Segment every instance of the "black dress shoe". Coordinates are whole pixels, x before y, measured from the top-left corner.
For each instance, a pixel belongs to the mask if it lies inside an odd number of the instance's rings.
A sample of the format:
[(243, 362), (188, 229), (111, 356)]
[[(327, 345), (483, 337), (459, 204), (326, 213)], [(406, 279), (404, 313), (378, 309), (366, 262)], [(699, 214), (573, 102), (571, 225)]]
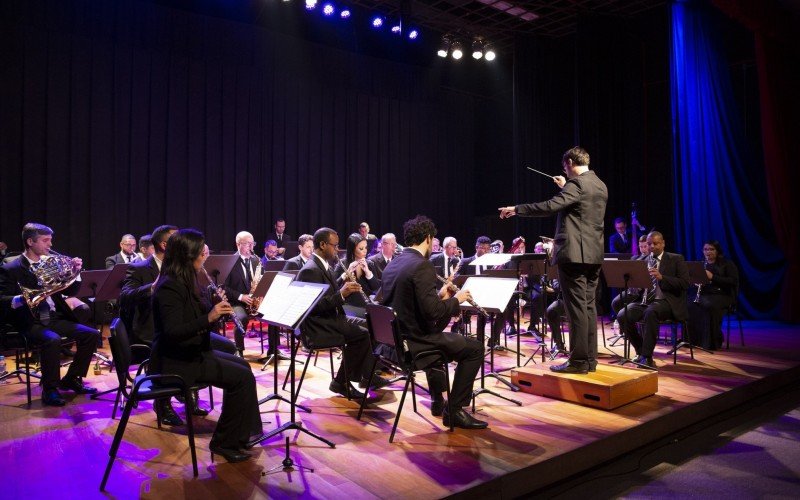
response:
[(48, 389), (43, 392), (42, 397), (42, 401), (44, 405), (51, 406), (56, 406), (61, 407), (65, 406), (65, 401), (57, 389)]
[(93, 394), (97, 393), (97, 389), (87, 385), (84, 385), (81, 377), (71, 377), (62, 379), (60, 383), (60, 388), (66, 390), (70, 390), (78, 394)]
[[(343, 396), (348, 397), (347, 387), (335, 380), (333, 380), (329, 386), (329, 391), (339, 394)], [(364, 393), (350, 386), (350, 392), (349, 397), (353, 399), (362, 399), (365, 397)]]
[(390, 380), (375, 375), (372, 379), (372, 383), (371, 387), (368, 387), (369, 380), (362, 378), (359, 384), (359, 388), (376, 390), (385, 387), (390, 384)]
[(593, 362), (592, 364), (590, 361), (588, 371), (591, 372), (596, 372), (597, 362)]
[(165, 401), (156, 401), (156, 404), (160, 406), (159, 410), (156, 414), (160, 414), (160, 420), (162, 425), (177, 426), (185, 425), (183, 421), (175, 411), (168, 399), (167, 400)]
[(557, 373), (572, 374), (587, 374), (589, 371), (589, 367), (588, 363), (582, 363), (568, 361), (562, 364), (550, 366), (550, 370)]
[(468, 413), (462, 408), (458, 408), (453, 411), (453, 415), (449, 414), (447, 407), (445, 407), (443, 414), (443, 424), (449, 427), (452, 419), (452, 423), (454, 427), (466, 429), (484, 429), (488, 427), (488, 423), (477, 419)]
[(439, 400), (432, 400), (430, 409), (432, 416), (437, 417), (442, 416), (444, 409), (447, 405), (447, 401), (443, 399)]
[(215, 454), (223, 456), (227, 462), (233, 463), (240, 462), (247, 460), (252, 457), (251, 455), (237, 449), (224, 448), (210, 443), (209, 449), (212, 455), (212, 462), (214, 453)]
[(639, 356), (640, 360), (639, 363), (651, 368), (655, 368), (656, 366), (654, 361), (652, 357), (650, 356)]

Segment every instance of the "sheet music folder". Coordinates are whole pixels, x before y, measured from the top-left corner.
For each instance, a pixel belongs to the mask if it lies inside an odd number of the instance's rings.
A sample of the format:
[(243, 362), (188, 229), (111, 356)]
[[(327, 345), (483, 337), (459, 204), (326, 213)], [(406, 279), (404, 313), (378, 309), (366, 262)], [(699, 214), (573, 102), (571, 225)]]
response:
[(81, 285), (74, 297), (83, 298), (94, 297), (104, 282), (111, 273), (111, 269), (103, 269), (101, 270), (82, 270), (80, 275), (81, 277)]
[[(478, 305), (488, 312), (502, 313), (508, 305), (512, 295), (516, 290), (518, 283), (518, 278), (498, 278), (478, 276), (469, 276), (461, 289), (470, 291), (473, 299)], [(466, 302), (460, 304), (462, 309), (474, 310), (473, 306)]]
[(216, 285), (222, 285), (227, 278), (236, 262), (241, 258), (238, 254), (222, 255), (224, 254), (215, 254), (209, 256), (205, 261), (204, 266), (209, 275), (214, 281)]
[(647, 289), (652, 285), (649, 274), (646, 261), (642, 260), (605, 260), (602, 264), (602, 272), (609, 287), (622, 288), (626, 286), (626, 279), (628, 288), (640, 288)]
[(705, 271), (704, 262), (698, 261), (687, 261), (686, 263), (689, 271), (690, 281), (692, 285), (702, 284), (703, 285), (710, 283), (710, 282)]
[(258, 313), (262, 314), (262, 319), (271, 325), (291, 329), (297, 328), (329, 287), (327, 284), (310, 283), (293, 281), (295, 276), (288, 273), (278, 272), (274, 277), (268, 290), (258, 309)]

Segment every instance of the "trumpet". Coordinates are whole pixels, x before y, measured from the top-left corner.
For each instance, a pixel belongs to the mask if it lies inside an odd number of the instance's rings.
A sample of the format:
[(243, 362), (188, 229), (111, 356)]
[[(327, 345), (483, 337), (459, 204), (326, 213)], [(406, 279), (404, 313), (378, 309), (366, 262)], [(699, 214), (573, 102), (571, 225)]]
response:
[[(342, 266), (343, 272), (344, 272), (346, 281), (357, 283), (357, 278), (355, 273), (351, 273), (340, 258), (337, 263)], [(373, 302), (362, 289), (359, 292), (366, 304), (373, 304)]]
[(250, 305), (246, 306), (246, 310), (249, 315), (255, 315), (257, 312), (263, 297), (254, 297), (254, 293), (260, 281), (263, 276), (263, 272), (260, 260), (252, 277), (249, 296), (252, 300)]
[[(221, 301), (228, 301), (223, 288), (215, 285), (213, 281), (204, 267), (200, 267), (209, 282), (208, 289), (212, 297), (217, 297)], [(244, 334), (245, 330), (244, 326), (235, 314), (230, 314), (228, 319), (224, 317), (222, 318), (233, 322), (236, 329), (239, 333)]]
[[(436, 276), (439, 281), (448, 286), (448, 289), (455, 294), (456, 294), (462, 290), (459, 287), (450, 281), (437, 274)], [(488, 313), (479, 305), (471, 298), (466, 300), (470, 305), (476, 309), (479, 313), (485, 317), (488, 317)]]
[(52, 295), (62, 291), (74, 283), (80, 275), (80, 267), (76, 265), (72, 258), (58, 253), (51, 249), (48, 255), (43, 255), (36, 267), (31, 267), (31, 271), (36, 278), (39, 289), (27, 288), (18, 283), (22, 295), (28, 306), (32, 311), (36, 309), (38, 305)]

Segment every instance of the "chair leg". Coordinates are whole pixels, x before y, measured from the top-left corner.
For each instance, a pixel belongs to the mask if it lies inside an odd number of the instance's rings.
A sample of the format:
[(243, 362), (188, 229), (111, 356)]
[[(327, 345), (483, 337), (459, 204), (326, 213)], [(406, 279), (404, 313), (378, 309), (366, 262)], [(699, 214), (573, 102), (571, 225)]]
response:
[[(302, 373), (299, 382), (297, 386), (296, 391), (292, 396), (292, 402), (296, 402), (306, 374), (306, 372), (310, 362), (311, 356), (309, 355), (306, 359)], [(290, 366), (290, 370), (292, 369)]]
[[(193, 424), (191, 411), (187, 411), (186, 417), (187, 427), (187, 431), (189, 443), (190, 450), (192, 461), (194, 478), (198, 476), (198, 467), (197, 463)], [(185, 401), (191, 401), (190, 390), (187, 388), (184, 392)], [(211, 386), (209, 386), (210, 391)]]
[[(377, 363), (377, 357), (374, 357), (372, 366), (366, 390), (368, 391), (372, 384), (373, 379), (375, 370)], [(360, 420), (366, 403), (367, 398), (365, 396), (361, 401), (358, 414), (357, 415), (357, 420)]]
[(402, 411), (405, 399), (409, 386), (412, 377), (409, 375), (406, 381), (397, 412), (390, 436), (389, 442), (392, 443), (399, 421)]
[(415, 394), (416, 386), (416, 382), (415, 377), (413, 371), (409, 374), (411, 389), (413, 411), (418, 414), (416, 398)]
[(210, 409), (212, 412), (215, 408), (214, 400), (213, 395), (212, 387), (210, 384), (208, 387), (209, 395), (209, 399)]
[(112, 412), (112, 420), (114, 420), (116, 416), (117, 409), (120, 403), (122, 396), (122, 390), (123, 392), (122, 386), (118, 387), (116, 397), (114, 402), (114, 406)]
[(454, 432), (453, 415), (453, 405), (451, 397), (449, 373), (446, 361), (443, 365), (445, 375), (446, 383), (447, 408), (450, 419), (450, 424), (449, 428), (450, 432)]
[[(334, 371), (334, 365), (333, 361), (334, 353), (334, 349), (330, 349), (329, 352), (330, 371), (332, 379), (335, 376)], [(316, 357), (315, 359), (315, 364), (316, 362)]]

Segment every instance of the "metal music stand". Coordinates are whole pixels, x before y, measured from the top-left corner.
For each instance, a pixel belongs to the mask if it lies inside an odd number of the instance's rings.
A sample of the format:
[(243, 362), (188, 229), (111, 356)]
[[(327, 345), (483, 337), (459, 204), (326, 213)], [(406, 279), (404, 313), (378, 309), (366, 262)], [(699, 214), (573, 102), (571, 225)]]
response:
[(74, 296), (80, 299), (87, 299), (91, 304), (92, 316), (96, 321), (98, 317), (96, 308), (97, 302), (95, 299), (97, 291), (111, 273), (111, 269), (103, 269), (101, 270), (82, 270), (80, 275), (81, 277), (81, 284), (79, 290)]
[[(690, 285), (706, 285), (710, 283), (705, 270), (704, 262), (700, 261), (687, 261), (686, 263), (689, 271)], [(688, 347), (701, 350), (713, 355), (713, 351), (704, 348), (693, 344), (690, 339), (683, 338), (685, 339), (675, 343), (677, 344), (667, 353), (672, 354), (682, 347)], [(700, 292), (700, 288), (698, 288), (698, 293)]]
[[(639, 288), (643, 289), (645, 294), (652, 284), (646, 260), (604, 260), (601, 269), (609, 287), (623, 288), (623, 293), (627, 294), (630, 288)], [(623, 334), (623, 354), (618, 362), (621, 365), (631, 363), (644, 368), (653, 369), (645, 365), (637, 362), (630, 358), (630, 342), (627, 336)], [(626, 300), (624, 306), (626, 321), (628, 317), (627, 313), (629, 304)]]
[[(277, 363), (281, 360), (290, 360), (290, 358), (281, 353), (278, 347), (280, 335), (279, 329), (269, 324), (267, 329), (268, 335), (268, 346), (267, 355), (257, 360), (259, 362), (263, 362), (262, 371), (266, 370), (266, 367), (271, 363), (275, 363), (275, 373), (276, 377), (275, 384), (275, 396), (277, 397)], [(266, 295), (275, 278), (279, 273), (290, 274), (296, 276), (299, 271), (264, 271), (262, 277), (253, 294), (254, 297), (259, 297), (263, 299)], [(269, 399), (265, 398), (259, 403), (268, 401)], [(311, 411), (302, 407), (306, 411)]]
[[(489, 389), (485, 388), (485, 377), (492, 377), (500, 381), (509, 387), (512, 391), (520, 389), (509, 382), (500, 377), (500, 375), (492, 371), (487, 374), (485, 371), (485, 362), (482, 362), (480, 373), (480, 389), (473, 390), (472, 399), (472, 413), (476, 413), (476, 397), (482, 394), (486, 393), (513, 403), (518, 406), (522, 406), (521, 402), (497, 393)], [(479, 280), (497, 280), (501, 278), (496, 278), (476, 276), (464, 276), (464, 282), (469, 278), (471, 283), (480, 282)], [(504, 309), (489, 307), (482, 308), (487, 312), (494, 313), (502, 313)], [(460, 309), (474, 311), (479, 314), (476, 308), (468, 304), (461, 304)], [(479, 341), (483, 346), (485, 342), (485, 331), (478, 331)], [(500, 301), (506, 304), (510, 301), (510, 294), (504, 301)], [(491, 361), (493, 364), (493, 350)], [(465, 285), (456, 285), (460, 288)], [(455, 277), (457, 279), (463, 277)]]
[(286, 263), (284, 259), (278, 260), (272, 260), (262, 261), (262, 272), (273, 271), (282, 271)]
[(284, 254), (282, 256), (285, 261), (299, 255), (298, 241), (286, 241), (283, 246), (284, 250)]
[[(236, 254), (215, 254), (208, 256), (203, 266), (207, 271), (209, 276), (214, 280), (213, 284), (218, 286), (225, 282), (233, 267), (241, 257)], [(205, 279), (201, 272), (201, 285), (206, 286), (211, 283), (203, 283)]]
[(546, 312), (547, 308), (547, 286), (548, 282), (558, 278), (558, 269), (556, 265), (549, 265), (550, 257), (546, 254), (525, 254), (526, 256), (519, 264), (521, 269), (525, 270), (529, 278), (538, 275), (541, 289), (540, 294), (542, 308), (541, 329), (542, 339), (537, 348), (529, 357), (523, 366), (525, 366), (531, 361), (535, 362), (534, 358), (541, 349), (542, 362), (545, 362), (547, 355), (554, 359), (545, 339), (547, 332)]
[[(519, 284), (519, 279), (518, 270), (514, 269), (491, 269), (483, 272), (481, 276), (500, 278), (514, 278)], [(515, 350), (499, 346), (500, 345), (490, 347), (491, 351), (491, 369), (494, 373), (494, 367), (493, 352), (498, 349), (503, 349), (517, 354), (517, 366), (519, 366), (520, 360), (520, 344), (519, 335), (517, 335), (517, 349)], [(514, 300), (514, 305), (515, 309), (519, 310), (519, 293), (515, 292), (512, 296)], [(519, 317), (517, 323), (517, 331), (519, 331)], [(493, 315), (492, 324), (496, 319)]]
[[(96, 291), (95, 298), (95, 302), (101, 302), (118, 301), (129, 264), (125, 263), (121, 263), (115, 265), (110, 271), (103, 282), (99, 286)], [(100, 353), (96, 352), (93, 355), (104, 363), (111, 367), (112, 360)]]
[[(291, 324), (284, 322), (281, 318), (285, 317), (287, 312), (298, 307), (295, 303), (286, 302), (282, 310), (278, 311), (274, 317), (264, 317), (264, 321), (274, 326), (292, 329), (298, 328), (313, 309), (330, 285), (323, 284), (300, 282), (291, 282), (288, 287), (300, 287), (311, 293), (317, 292), (312, 302), (301, 304), (304, 309), (297, 319)], [(293, 397), (288, 400), (291, 410), (290, 421), (283, 424), (271, 431), (248, 443), (247, 447), (252, 447), (268, 439), (285, 431), (294, 429), (305, 433), (335, 449), (334, 443), (310, 431), (302, 426), (302, 422), (296, 421), (296, 404), (294, 400), (295, 390), (295, 336), (291, 335), (291, 342), (292, 353), (290, 367), (291, 393)], [(276, 466), (273, 470), (280, 467), (287, 468), (292, 467), (293, 463), (289, 457), (289, 440), (286, 439), (286, 458), (282, 461), (280, 466)], [(286, 401), (284, 397), (279, 398)], [(313, 471), (312, 469), (304, 468)]]

